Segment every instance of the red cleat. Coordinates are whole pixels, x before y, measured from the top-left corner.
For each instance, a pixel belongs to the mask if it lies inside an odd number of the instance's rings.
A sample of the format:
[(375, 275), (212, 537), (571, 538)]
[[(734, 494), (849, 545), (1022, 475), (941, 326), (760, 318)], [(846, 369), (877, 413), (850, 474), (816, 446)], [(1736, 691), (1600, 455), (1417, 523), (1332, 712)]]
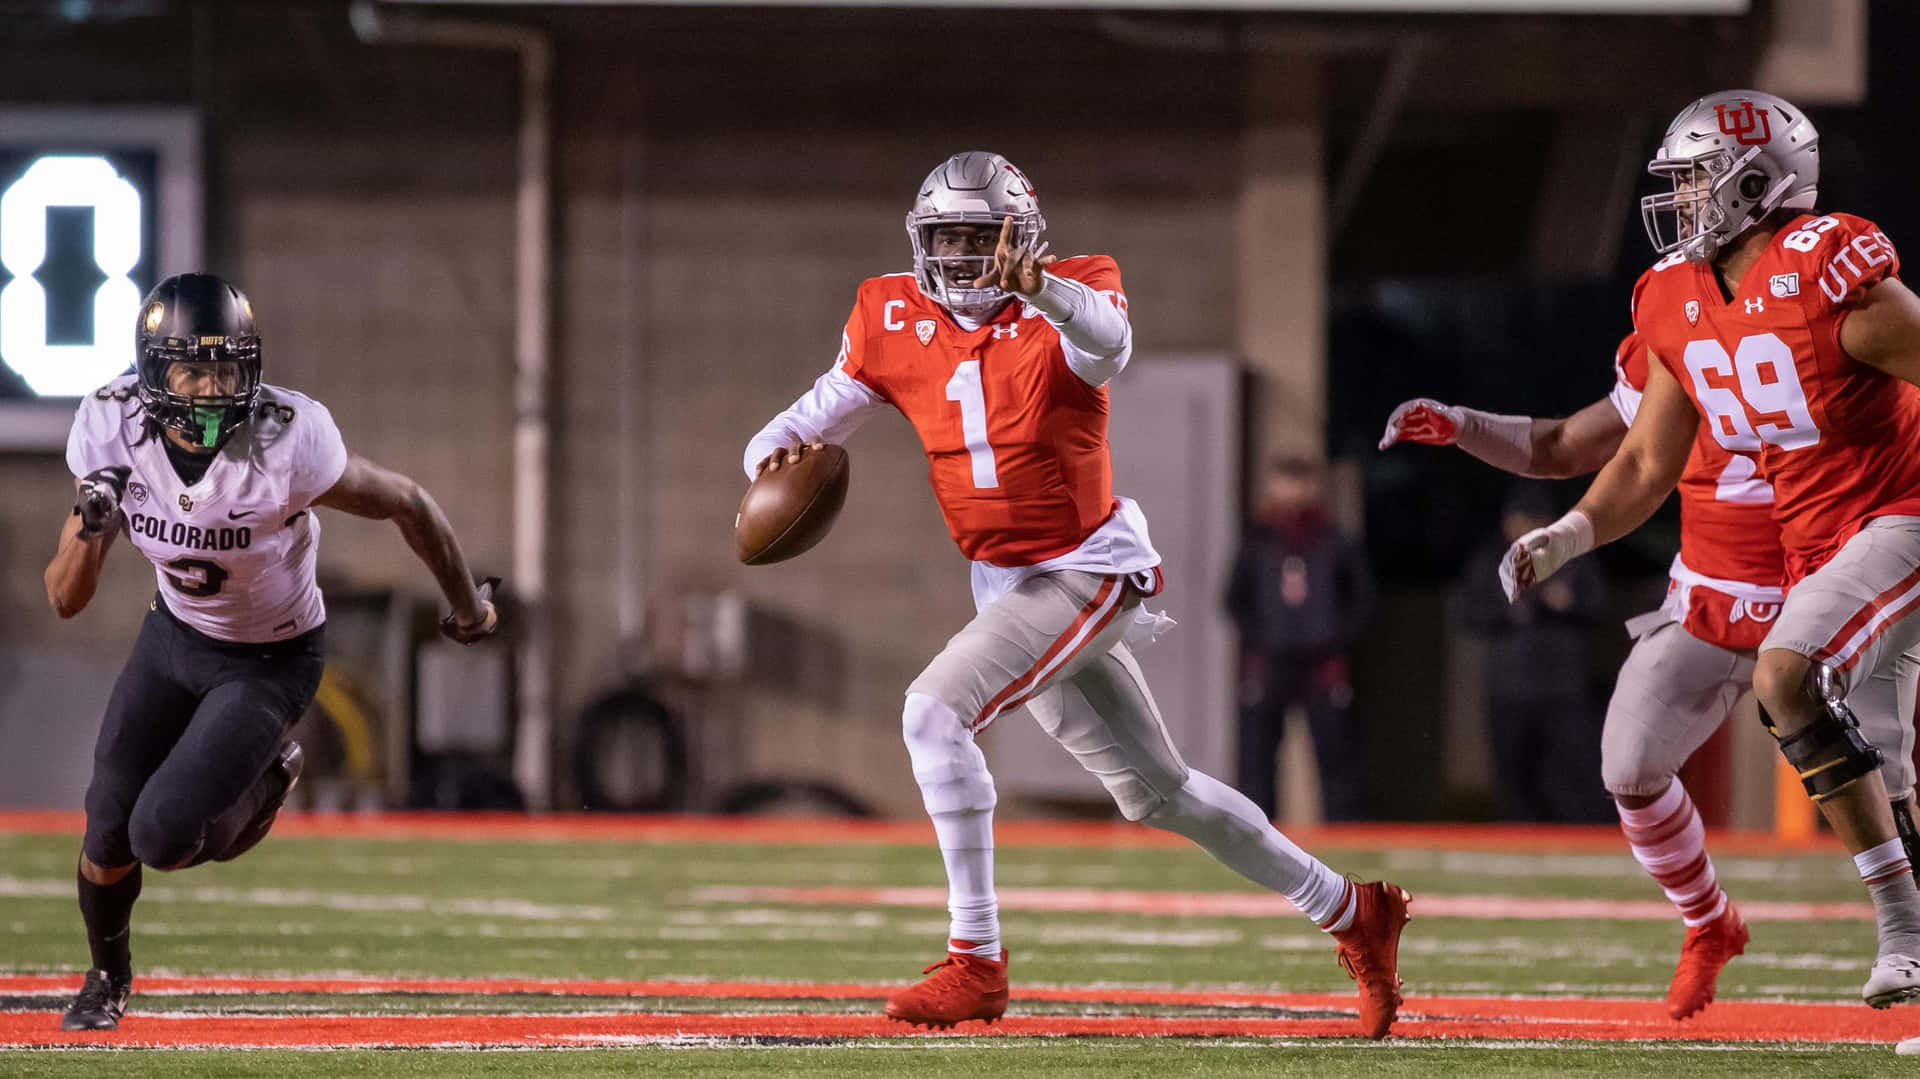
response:
[(1355, 883), (1357, 909), (1350, 929), (1333, 934), (1339, 945), (1337, 953), (1339, 963), (1359, 985), (1359, 1023), (1366, 1038), (1383, 1039), (1389, 1032), (1402, 1002), (1401, 980), (1397, 970), (1397, 946), (1403, 927), (1410, 919), (1408, 908), (1410, 896), (1403, 888), (1386, 882)]
[(1682, 949), (1682, 953), (1666, 998), (1669, 1014), (1676, 1020), (1685, 1019), (1704, 1010), (1715, 998), (1717, 977), (1723, 967), (1734, 957), (1742, 954), (1751, 934), (1730, 900), (1719, 917), (1702, 925), (1689, 927)]
[(1007, 952), (1003, 949), (998, 960), (970, 954), (950, 952), (943, 960), (925, 968), (922, 972), (931, 975), (918, 983), (896, 991), (887, 1000), (884, 1013), (888, 1018), (915, 1025), (944, 1029), (968, 1020), (982, 1020), (991, 1023), (1003, 1016), (1008, 1003)]

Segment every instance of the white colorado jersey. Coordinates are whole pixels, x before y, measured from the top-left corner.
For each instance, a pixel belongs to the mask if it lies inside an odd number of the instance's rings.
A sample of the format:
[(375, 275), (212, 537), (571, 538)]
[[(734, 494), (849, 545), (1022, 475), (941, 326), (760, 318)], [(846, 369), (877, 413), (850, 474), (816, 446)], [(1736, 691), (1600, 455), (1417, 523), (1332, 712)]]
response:
[(263, 384), (254, 419), (233, 433), (196, 484), (184, 484), (168, 459), (163, 435), (148, 431), (133, 375), (125, 375), (83, 399), (68, 439), (67, 462), (76, 478), (114, 464), (131, 469), (122, 504), (129, 541), (155, 565), (162, 600), (184, 623), (217, 640), (252, 643), (285, 640), (323, 624), (326, 611), (315, 574), (319, 522), (308, 506), (344, 473), (348, 454), (329, 411), (315, 400), (286, 389)]

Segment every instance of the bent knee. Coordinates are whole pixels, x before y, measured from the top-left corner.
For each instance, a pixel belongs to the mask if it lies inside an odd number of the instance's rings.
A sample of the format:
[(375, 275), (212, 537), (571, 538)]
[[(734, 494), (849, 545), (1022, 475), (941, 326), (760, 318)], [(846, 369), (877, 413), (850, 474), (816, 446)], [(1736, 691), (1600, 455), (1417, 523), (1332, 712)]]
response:
[(966, 742), (971, 740), (971, 734), (956, 709), (949, 704), (929, 695), (918, 692), (908, 692), (902, 710), (902, 735), (908, 746)]
[(1806, 680), (1811, 667), (1811, 661), (1798, 653), (1778, 648), (1763, 652), (1756, 661), (1753, 677), (1754, 692), (1761, 705), (1773, 719), (1776, 726), (1784, 722), (1791, 730), (1803, 725), (1812, 704), (1805, 691)]
[(1607, 792), (1616, 798), (1651, 799), (1664, 792), (1674, 779), (1677, 772), (1642, 758), (1627, 760), (1602, 759), (1602, 783)]
[(144, 799), (136, 808), (128, 828), (132, 856), (140, 863), (162, 871), (185, 868), (200, 851), (205, 839), (205, 822), (190, 818), (176, 809), (159, 803), (148, 804)]

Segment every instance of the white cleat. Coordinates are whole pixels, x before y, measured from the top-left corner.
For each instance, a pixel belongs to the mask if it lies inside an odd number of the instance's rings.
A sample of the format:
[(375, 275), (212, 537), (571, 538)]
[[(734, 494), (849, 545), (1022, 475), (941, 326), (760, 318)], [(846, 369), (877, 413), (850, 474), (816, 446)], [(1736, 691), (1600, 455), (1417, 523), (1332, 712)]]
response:
[(1895, 1004), (1920, 998), (1920, 960), (1900, 954), (1878, 956), (1862, 991), (1862, 997), (1872, 1008), (1883, 1009)]

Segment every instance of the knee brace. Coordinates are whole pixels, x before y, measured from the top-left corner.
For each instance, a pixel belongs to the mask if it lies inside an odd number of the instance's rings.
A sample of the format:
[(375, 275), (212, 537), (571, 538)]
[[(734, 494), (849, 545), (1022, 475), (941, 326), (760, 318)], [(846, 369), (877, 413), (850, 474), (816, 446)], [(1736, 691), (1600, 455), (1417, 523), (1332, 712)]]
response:
[(1763, 706), (1759, 711), (1761, 720), (1779, 744), (1784, 757), (1797, 770), (1805, 788), (1815, 803), (1823, 802), (1852, 783), (1875, 771), (1883, 761), (1880, 751), (1861, 736), (1857, 719), (1847, 706), (1835, 671), (1823, 661), (1815, 661), (1809, 670), (1804, 691), (1819, 713), (1813, 722), (1793, 734), (1783, 736)]

